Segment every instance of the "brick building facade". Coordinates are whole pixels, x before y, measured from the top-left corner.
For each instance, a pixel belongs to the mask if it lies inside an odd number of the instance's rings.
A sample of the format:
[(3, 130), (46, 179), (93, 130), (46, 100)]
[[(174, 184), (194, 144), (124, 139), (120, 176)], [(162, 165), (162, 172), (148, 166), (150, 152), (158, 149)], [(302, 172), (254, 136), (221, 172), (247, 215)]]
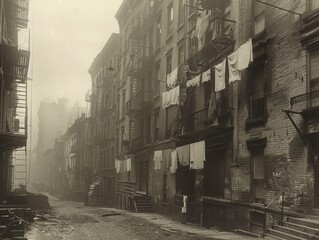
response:
[[(273, 218), (279, 203), (284, 202), (285, 212), (298, 211), (309, 212), (318, 207), (318, 168), (317, 160), (318, 128), (316, 101), (318, 68), (317, 9), (316, 1), (256, 1), (250, 0), (230, 1), (148, 1), (124, 1), (116, 15), (120, 28), (116, 65), (112, 66), (116, 78), (115, 125), (107, 124), (106, 128), (115, 130), (114, 160), (117, 171), (117, 207), (148, 211), (153, 209), (158, 212), (178, 217), (210, 227), (225, 229), (241, 228), (250, 231), (263, 232), (264, 218)], [(240, 69), (240, 74), (229, 72), (231, 56), (244, 48), (251, 49), (253, 58), (250, 64)], [(184, 166), (180, 158), (174, 167), (174, 150), (190, 149), (191, 161)], [(204, 146), (203, 166), (195, 167), (199, 160), (194, 154), (194, 148)], [(270, 213), (264, 213), (265, 205), (272, 203)], [(225, 68), (220, 67), (224, 60), (227, 59)], [(226, 86), (220, 87), (220, 78)], [(222, 77), (216, 72), (223, 71)], [(148, 206), (143, 208), (141, 202)], [(284, 201), (279, 200), (284, 195)]]

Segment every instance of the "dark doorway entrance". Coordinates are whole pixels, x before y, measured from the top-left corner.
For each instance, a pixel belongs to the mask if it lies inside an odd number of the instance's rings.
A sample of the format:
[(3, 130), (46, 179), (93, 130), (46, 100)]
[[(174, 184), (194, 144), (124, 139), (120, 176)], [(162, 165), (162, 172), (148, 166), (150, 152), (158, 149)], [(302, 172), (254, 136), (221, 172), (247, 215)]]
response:
[(138, 177), (138, 190), (143, 192), (148, 193), (148, 163), (149, 162), (146, 161), (138, 163), (138, 168), (139, 172)]
[(225, 159), (224, 161), (225, 150), (214, 150), (212, 151), (208, 151), (206, 154), (205, 168), (204, 185), (204, 191), (205, 195), (219, 198), (223, 198), (224, 197), (224, 193), (225, 171)]
[(176, 193), (182, 195), (194, 195), (195, 175), (195, 174), (193, 169), (189, 169), (189, 166), (181, 166), (179, 165), (177, 170), (176, 173)]

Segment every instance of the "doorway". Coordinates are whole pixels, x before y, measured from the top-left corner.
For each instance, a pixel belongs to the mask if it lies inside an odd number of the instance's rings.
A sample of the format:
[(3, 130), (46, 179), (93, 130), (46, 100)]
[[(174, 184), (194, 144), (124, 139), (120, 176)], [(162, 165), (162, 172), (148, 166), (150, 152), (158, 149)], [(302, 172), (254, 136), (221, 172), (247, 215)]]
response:
[(139, 172), (138, 177), (138, 190), (143, 192), (148, 193), (148, 163), (149, 162), (146, 161), (138, 163), (138, 168)]
[(205, 167), (204, 190), (205, 195), (213, 197), (222, 198), (224, 197), (225, 172), (225, 161), (224, 157), (225, 153), (225, 150), (216, 150), (212, 151), (208, 151), (206, 155)]
[(189, 166), (181, 166), (179, 165), (176, 172), (176, 193), (180, 195), (194, 195), (195, 178), (195, 174), (194, 169), (189, 169)]

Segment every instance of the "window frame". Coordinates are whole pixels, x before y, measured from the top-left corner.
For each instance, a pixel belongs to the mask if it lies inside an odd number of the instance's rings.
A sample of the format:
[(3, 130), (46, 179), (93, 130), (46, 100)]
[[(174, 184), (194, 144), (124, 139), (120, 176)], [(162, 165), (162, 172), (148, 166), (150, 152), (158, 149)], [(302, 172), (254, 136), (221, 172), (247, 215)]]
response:
[[(266, 8), (264, 4), (260, 3), (255, 0), (253, 1), (252, 2), (252, 23), (253, 21), (252, 28), (252, 32), (254, 36), (255, 36), (262, 33), (264, 30), (265, 32), (266, 27), (265, 22), (266, 24), (266, 16), (265, 12)], [(257, 33), (256, 28), (256, 20), (257, 18), (262, 16), (263, 14), (263, 20), (262, 18), (263, 24), (263, 28), (259, 31)], [(261, 6), (263, 6), (263, 10), (259, 11), (261, 12), (256, 13), (257, 8), (256, 5), (259, 4)]]

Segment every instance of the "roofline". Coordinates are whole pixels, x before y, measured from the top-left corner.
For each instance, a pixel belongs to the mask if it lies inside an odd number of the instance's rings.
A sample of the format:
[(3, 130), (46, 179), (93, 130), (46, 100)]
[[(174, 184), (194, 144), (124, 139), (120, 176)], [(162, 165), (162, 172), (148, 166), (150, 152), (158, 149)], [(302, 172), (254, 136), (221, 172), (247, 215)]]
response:
[[(93, 74), (94, 76), (94, 71), (98, 68), (103, 64), (103, 58), (107, 56), (107, 54), (112, 53), (117, 50), (118, 46), (118, 42), (119, 34), (117, 33), (112, 33), (111, 35), (100, 52), (95, 58), (92, 63), (88, 70), (88, 71), (91, 75), (91, 78)], [(114, 45), (116, 45), (115, 49), (114, 46)]]

